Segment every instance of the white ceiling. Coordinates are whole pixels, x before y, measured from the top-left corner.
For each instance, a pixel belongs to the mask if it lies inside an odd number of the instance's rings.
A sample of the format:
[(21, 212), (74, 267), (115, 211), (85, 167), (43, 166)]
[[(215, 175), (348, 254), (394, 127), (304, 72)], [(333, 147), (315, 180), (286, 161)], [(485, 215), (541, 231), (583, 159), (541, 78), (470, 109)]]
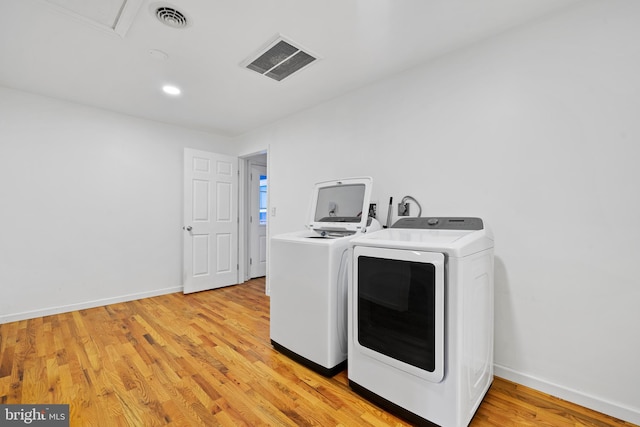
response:
[[(433, 58), (552, 12), (581, 0), (174, 0), (158, 2), (154, 0), (0, 0), (0, 85), (28, 91), (137, 116), (232, 136), (240, 134), (429, 60)], [(280, 82), (242, 68), (239, 64), (280, 34), (321, 57), (319, 61)], [(186, 29), (175, 29), (159, 22), (151, 11), (158, 5), (171, 5), (185, 14), (191, 23)], [(173, 83), (183, 89), (180, 96), (171, 98), (161, 92), (161, 85)], [(164, 61), (150, 54), (150, 50), (160, 50), (169, 55)]]

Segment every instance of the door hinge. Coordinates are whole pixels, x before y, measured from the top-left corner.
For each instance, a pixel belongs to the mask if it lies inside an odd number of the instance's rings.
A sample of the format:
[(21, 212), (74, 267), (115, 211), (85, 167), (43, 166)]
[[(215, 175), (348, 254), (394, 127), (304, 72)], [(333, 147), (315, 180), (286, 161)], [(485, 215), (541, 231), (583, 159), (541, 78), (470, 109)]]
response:
[(252, 265), (252, 258), (250, 258), (250, 265)]
[(252, 216), (250, 216), (250, 223), (252, 223)]

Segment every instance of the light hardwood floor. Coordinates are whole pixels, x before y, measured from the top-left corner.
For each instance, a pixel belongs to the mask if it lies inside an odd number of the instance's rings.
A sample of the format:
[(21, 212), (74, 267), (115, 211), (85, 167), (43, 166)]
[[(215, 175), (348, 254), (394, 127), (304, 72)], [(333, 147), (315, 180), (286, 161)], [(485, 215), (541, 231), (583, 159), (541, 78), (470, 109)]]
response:
[[(264, 279), (255, 279), (245, 284), (191, 295), (174, 294), (0, 325), (0, 403), (70, 404), (71, 426), (147, 426), (162, 425), (191, 426), (237, 425), (302, 426), (404, 426), (405, 422), (367, 402), (349, 389), (346, 371), (332, 378), (322, 377), (290, 360), (273, 349), (269, 340), (269, 299), (264, 293)], [(497, 377), (472, 422), (471, 426), (632, 426), (623, 422), (502, 379)]]

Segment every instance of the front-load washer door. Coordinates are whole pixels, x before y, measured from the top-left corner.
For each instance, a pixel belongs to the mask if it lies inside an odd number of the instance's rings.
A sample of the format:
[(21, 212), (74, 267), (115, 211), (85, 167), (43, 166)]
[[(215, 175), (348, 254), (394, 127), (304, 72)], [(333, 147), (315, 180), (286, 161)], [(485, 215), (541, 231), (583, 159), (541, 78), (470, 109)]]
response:
[(440, 382), (444, 375), (444, 254), (396, 249), (356, 246), (353, 251), (354, 261), (353, 302), (353, 330), (354, 348), (361, 353), (394, 367), (432, 382)]

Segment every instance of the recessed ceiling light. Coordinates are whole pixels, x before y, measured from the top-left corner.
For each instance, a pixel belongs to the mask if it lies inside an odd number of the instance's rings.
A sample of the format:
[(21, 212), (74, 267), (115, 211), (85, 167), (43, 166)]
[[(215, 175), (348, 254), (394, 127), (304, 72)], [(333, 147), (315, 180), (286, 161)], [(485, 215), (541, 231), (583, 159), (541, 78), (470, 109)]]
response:
[(170, 85), (164, 85), (162, 88), (163, 92), (167, 93), (166, 94), (175, 96), (180, 95), (181, 91), (178, 87)]

